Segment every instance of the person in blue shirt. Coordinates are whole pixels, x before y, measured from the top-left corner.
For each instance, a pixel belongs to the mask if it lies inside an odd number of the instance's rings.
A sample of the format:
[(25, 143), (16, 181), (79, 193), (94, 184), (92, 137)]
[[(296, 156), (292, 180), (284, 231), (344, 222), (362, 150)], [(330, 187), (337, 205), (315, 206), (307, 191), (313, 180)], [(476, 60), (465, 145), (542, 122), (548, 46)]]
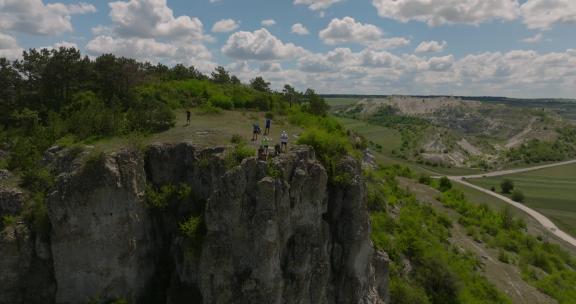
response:
[(266, 118), (265, 125), (265, 130), (264, 135), (268, 135), (270, 131), (271, 124), (271, 120), (270, 118)]
[(258, 136), (261, 132), (260, 126), (259, 126), (258, 122), (254, 122), (253, 127), (253, 134), (252, 141), (257, 141), (258, 137)]

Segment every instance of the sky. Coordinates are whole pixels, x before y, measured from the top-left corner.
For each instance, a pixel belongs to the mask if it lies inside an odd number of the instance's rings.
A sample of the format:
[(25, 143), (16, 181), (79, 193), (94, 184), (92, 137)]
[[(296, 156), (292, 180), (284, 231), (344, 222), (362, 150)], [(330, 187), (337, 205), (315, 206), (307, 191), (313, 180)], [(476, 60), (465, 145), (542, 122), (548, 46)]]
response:
[(576, 0), (168, 0), (80, 1), (74, 0), (0, 0), (0, 57), (19, 59), (23, 50), (30, 48), (76, 47), (91, 57), (110, 53), (156, 63), (192, 65), (207, 74), (220, 64), (244, 81), (261, 75), (275, 88), (281, 88), (286, 82), (302, 90), (310, 87), (323, 94), (383, 94), (504, 96), (530, 98), (553, 97), (576, 98)]

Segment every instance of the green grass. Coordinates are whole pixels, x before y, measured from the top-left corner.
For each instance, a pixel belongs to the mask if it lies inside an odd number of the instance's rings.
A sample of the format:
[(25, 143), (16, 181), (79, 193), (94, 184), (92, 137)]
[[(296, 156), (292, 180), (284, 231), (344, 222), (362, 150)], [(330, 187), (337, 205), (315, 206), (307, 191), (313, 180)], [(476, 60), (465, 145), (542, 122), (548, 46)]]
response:
[(363, 98), (325, 98), (325, 101), (332, 107), (341, 107), (350, 106), (355, 104), (360, 100)]
[(515, 189), (519, 189), (525, 194), (526, 198), (525, 204), (530, 207), (539, 211), (556, 223), (560, 228), (573, 235), (576, 236), (576, 164), (550, 168), (529, 172), (498, 177), (493, 177), (469, 180), (470, 182), (488, 189), (494, 187), (500, 192), (500, 182), (506, 178), (513, 180), (515, 185)]
[[(176, 110), (176, 125), (172, 128), (166, 131), (154, 134), (140, 139), (141, 144), (145, 144), (157, 142), (188, 142), (203, 147), (221, 146), (229, 144), (233, 135), (237, 134), (241, 135), (248, 144), (255, 147), (260, 143), (261, 135), (258, 142), (252, 142), (252, 125), (254, 121), (259, 121), (261, 128), (264, 128), (265, 112), (243, 111), (223, 111), (219, 114), (207, 115), (203, 115), (193, 112), (190, 126), (186, 126), (186, 121), (185, 110)], [(279, 142), (280, 134), (282, 130), (286, 130), (290, 136), (290, 144), (296, 140), (291, 136), (300, 134), (302, 129), (293, 125), (288, 122), (286, 117), (275, 117), (272, 121), (270, 136), (272, 146)], [(108, 152), (116, 151), (124, 147), (132, 145), (134, 140), (124, 137), (114, 137), (93, 143), (98, 149)]]

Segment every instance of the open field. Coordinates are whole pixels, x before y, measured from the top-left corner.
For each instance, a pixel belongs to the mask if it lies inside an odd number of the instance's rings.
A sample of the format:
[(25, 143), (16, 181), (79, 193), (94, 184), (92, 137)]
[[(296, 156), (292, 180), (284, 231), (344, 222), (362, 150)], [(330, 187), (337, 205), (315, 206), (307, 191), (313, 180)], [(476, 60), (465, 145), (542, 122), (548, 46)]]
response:
[[(265, 120), (263, 112), (243, 111), (223, 111), (219, 114), (201, 115), (193, 113), (190, 126), (186, 126), (186, 118), (183, 110), (177, 113), (176, 123), (174, 127), (166, 131), (142, 138), (133, 139), (127, 138), (113, 138), (99, 141), (94, 144), (95, 147), (104, 151), (116, 151), (121, 148), (133, 144), (134, 140), (140, 144), (144, 144), (156, 142), (162, 142), (166, 143), (175, 142), (188, 142), (203, 147), (220, 146), (229, 144), (232, 135), (237, 134), (243, 136), (246, 141), (251, 143), (252, 129), (252, 125), (255, 121), (259, 122), (262, 129), (264, 132)], [(297, 136), (302, 130), (296, 126), (290, 125), (285, 117), (278, 117), (272, 120), (271, 132), (269, 136), (271, 145), (278, 143), (281, 131), (286, 130), (290, 136), (290, 142), (294, 142)], [(254, 143), (255, 146), (261, 142), (259, 142)]]
[(334, 108), (339, 107), (345, 107), (353, 105), (363, 98), (327, 98), (325, 99), (328, 104), (329, 105)]
[(574, 236), (576, 233), (576, 164), (550, 168), (529, 172), (504, 176), (482, 178), (478, 179), (469, 179), (468, 181), (476, 185), (489, 189), (494, 186), (499, 191), (499, 186), (502, 180), (506, 178), (513, 180), (516, 188), (522, 191), (526, 197), (526, 205), (540, 212), (549, 218), (563, 230)]

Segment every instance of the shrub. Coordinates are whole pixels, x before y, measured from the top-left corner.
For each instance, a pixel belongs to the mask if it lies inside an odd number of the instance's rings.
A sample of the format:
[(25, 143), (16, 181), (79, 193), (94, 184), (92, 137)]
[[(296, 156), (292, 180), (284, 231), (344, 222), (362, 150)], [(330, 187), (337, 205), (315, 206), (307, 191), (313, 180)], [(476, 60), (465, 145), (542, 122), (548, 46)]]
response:
[(504, 250), (499, 250), (498, 259), (500, 261), (506, 264), (509, 264), (511, 261), (510, 255)]
[(231, 143), (234, 144), (238, 144), (245, 143), (245, 140), (243, 136), (239, 134), (233, 134), (230, 140)]
[(312, 128), (304, 132), (298, 139), (298, 144), (308, 145), (314, 148), (314, 150), (320, 160), (329, 171), (335, 169), (336, 162), (348, 153), (351, 149), (351, 147), (347, 137), (332, 133), (324, 129)]
[(445, 192), (451, 189), (452, 189), (452, 184), (450, 180), (446, 177), (444, 175), (439, 181), (438, 190), (441, 192)]
[(54, 185), (55, 179), (51, 172), (45, 168), (37, 168), (39, 169), (29, 170), (25, 171), (22, 177), (21, 186), (31, 191), (39, 193), (44, 193)]
[(213, 106), (211, 102), (206, 102), (201, 105), (201, 106), (197, 108), (197, 114), (202, 115), (212, 115), (221, 114), (222, 112), (222, 110), (214, 106)]
[(230, 168), (234, 167), (238, 165), (246, 158), (255, 156), (256, 151), (252, 148), (243, 143), (237, 145), (232, 149), (227, 150), (225, 155), (225, 159), (227, 167)]
[(267, 164), (267, 175), (276, 178), (278, 178), (282, 176), (282, 172), (280, 168), (275, 164), (271, 161), (270, 160)]
[(502, 193), (507, 194), (511, 193), (511, 192), (514, 188), (514, 184), (512, 180), (508, 179), (504, 179), (501, 183), (500, 185), (502, 192)]
[(189, 218), (184, 222), (180, 223), (179, 228), (181, 232), (185, 235), (190, 238), (193, 238), (199, 235), (202, 222), (201, 218), (198, 216), (192, 216)]
[(418, 180), (418, 182), (425, 185), (429, 185), (431, 184), (431, 180), (430, 176), (426, 175), (421, 175)]
[(148, 184), (145, 190), (145, 201), (147, 206), (151, 208), (157, 208), (162, 209), (167, 207), (173, 202), (183, 202), (191, 198), (193, 194), (191, 187), (185, 184), (174, 185), (172, 184), (165, 184), (161, 186), (157, 189), (152, 186)]
[(514, 190), (511, 197), (514, 201), (522, 203), (525, 199), (525, 197), (522, 191), (515, 189), (517, 190)]

